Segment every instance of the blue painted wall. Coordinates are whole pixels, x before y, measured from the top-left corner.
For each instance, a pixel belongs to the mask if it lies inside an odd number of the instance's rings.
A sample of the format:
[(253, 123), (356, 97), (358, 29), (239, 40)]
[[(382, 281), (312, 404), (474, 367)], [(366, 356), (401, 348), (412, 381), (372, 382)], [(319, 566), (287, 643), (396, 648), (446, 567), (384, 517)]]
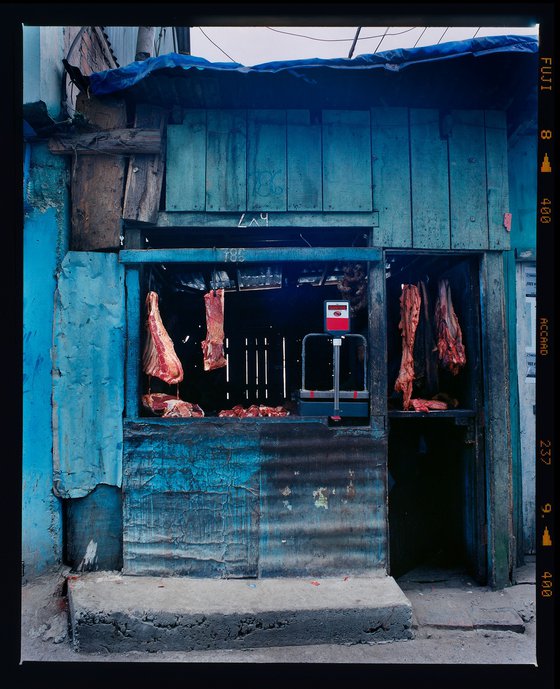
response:
[(65, 56), (64, 49), (63, 27), (58, 26), (23, 26), (23, 103), (32, 103), (43, 101), (46, 105), (50, 116), (56, 120), (60, 117), (61, 110), (61, 78), (64, 70), (62, 60)]
[(120, 487), (122, 459), (122, 418), (124, 406), (124, 340), (125, 318), (124, 269), (118, 262), (117, 254), (98, 252), (83, 252), (71, 251), (66, 254), (61, 266), (55, 298), (55, 312), (53, 342), (53, 378), (52, 382), (54, 487), (57, 494), (65, 498), (82, 498), (101, 483)]
[(23, 436), (22, 479), (22, 558), (25, 565), (25, 576), (32, 576), (62, 561), (62, 529), (61, 504), (52, 491), (51, 364), (51, 355), (55, 277), (58, 263), (68, 244), (68, 197), (66, 183), (66, 160), (49, 155), (45, 145), (33, 145), (25, 193), (27, 211), (24, 218), (23, 263), (24, 290), (23, 295)]

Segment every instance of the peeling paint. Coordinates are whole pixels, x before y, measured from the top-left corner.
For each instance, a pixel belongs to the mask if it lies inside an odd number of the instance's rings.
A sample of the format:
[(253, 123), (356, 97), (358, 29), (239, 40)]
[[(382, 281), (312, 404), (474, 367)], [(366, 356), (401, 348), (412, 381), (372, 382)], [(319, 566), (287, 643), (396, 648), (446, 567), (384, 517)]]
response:
[(315, 499), (315, 506), (318, 508), (323, 507), (324, 509), (328, 509), (328, 489), (325, 487), (319, 487), (317, 490), (313, 491), (313, 496)]
[(97, 565), (97, 543), (91, 539), (88, 544), (83, 559), (78, 567), (78, 571), (90, 571), (95, 569)]
[(92, 252), (68, 252), (62, 264), (55, 293), (55, 313), (53, 331), (52, 368), (56, 373), (52, 378), (53, 478), (55, 495), (66, 498), (82, 498), (101, 483), (117, 486), (121, 485), (122, 447), (122, 416), (124, 405), (124, 342), (125, 332), (124, 289), (124, 270), (115, 254), (104, 254)]
[(292, 510), (292, 506), (291, 504), (288, 500), (284, 500), (283, 503), (284, 506), (290, 511)]

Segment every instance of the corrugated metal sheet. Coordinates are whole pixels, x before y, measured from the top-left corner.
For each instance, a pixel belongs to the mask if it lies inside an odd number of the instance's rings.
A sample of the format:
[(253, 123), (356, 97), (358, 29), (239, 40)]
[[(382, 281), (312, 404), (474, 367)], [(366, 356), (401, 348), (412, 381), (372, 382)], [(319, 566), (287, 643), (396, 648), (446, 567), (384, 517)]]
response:
[(368, 429), (334, 430), (314, 420), (269, 419), (265, 420), (206, 419), (179, 422), (149, 419), (143, 422), (125, 422), (123, 552), (125, 573), (134, 574), (242, 577), (269, 576), (322, 576), (365, 572), (386, 567), (385, 440), (375, 440)]
[(366, 573), (373, 569), (385, 568), (387, 563), (385, 480), (385, 442), (372, 438), (371, 431), (354, 429), (334, 430), (320, 423), (306, 424), (295, 423), (263, 427), (261, 434), (261, 447), (263, 462), (261, 466), (259, 572), (261, 576), (308, 576), (319, 577)]
[(122, 418), (124, 403), (124, 338), (125, 320), (124, 271), (115, 254), (88, 252), (68, 252), (62, 264), (55, 299), (55, 312), (53, 340), (53, 456), (55, 492), (62, 497), (84, 497), (99, 483), (120, 486), (122, 459)]
[(206, 421), (201, 424), (156, 420), (143, 423), (125, 422), (125, 447), (123, 473), (123, 571), (128, 574), (245, 577), (256, 576), (259, 490), (259, 459), (258, 432), (254, 425), (245, 425), (242, 432), (231, 432), (231, 425)]

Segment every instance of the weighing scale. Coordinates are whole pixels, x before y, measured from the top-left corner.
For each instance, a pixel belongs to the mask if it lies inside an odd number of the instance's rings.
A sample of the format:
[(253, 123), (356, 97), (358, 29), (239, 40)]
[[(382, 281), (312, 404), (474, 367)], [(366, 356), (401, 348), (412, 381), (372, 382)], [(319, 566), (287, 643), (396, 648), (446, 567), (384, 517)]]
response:
[[(338, 300), (334, 301), (326, 300), (324, 304), (324, 333), (309, 333), (302, 339), (302, 380), (301, 389), (297, 392), (298, 412), (301, 416), (328, 416), (336, 420), (345, 417), (367, 417), (369, 413), (369, 393), (366, 386), (366, 373), (367, 367), (366, 358), (366, 340), (363, 335), (350, 333), (350, 301)], [(306, 387), (305, 375), (306, 369), (306, 351), (307, 345), (312, 338), (332, 339), (332, 354), (333, 388), (329, 390), (313, 390)], [(340, 385), (340, 353), (342, 342), (346, 338), (356, 338), (364, 347), (362, 390), (341, 390)]]

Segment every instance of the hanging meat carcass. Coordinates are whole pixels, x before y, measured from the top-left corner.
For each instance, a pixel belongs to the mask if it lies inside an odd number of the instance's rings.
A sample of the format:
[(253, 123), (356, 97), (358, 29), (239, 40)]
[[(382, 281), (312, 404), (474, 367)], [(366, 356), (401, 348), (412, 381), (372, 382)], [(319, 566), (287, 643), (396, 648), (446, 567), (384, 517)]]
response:
[(143, 356), (143, 369), (146, 374), (156, 377), (169, 384), (177, 384), (183, 380), (183, 369), (180, 361), (176, 354), (172, 341), (163, 325), (158, 305), (158, 296), (156, 292), (152, 291), (147, 293), (146, 302), (147, 317), (146, 324), (147, 332)]
[(438, 284), (438, 297), (435, 309), (435, 316), (438, 354), (442, 367), (450, 371), (453, 375), (457, 375), (462, 367), (466, 366), (466, 358), (465, 349), (462, 342), (462, 333), (451, 299), (451, 291), (448, 279), (441, 279)]
[(206, 338), (201, 344), (203, 352), (204, 371), (208, 371), (220, 368), (226, 366), (226, 360), (224, 356), (224, 289), (218, 289), (209, 291), (204, 297), (206, 314), (207, 333)]
[(413, 354), (416, 329), (418, 325), (421, 302), (420, 292), (416, 285), (406, 284), (402, 286), (402, 293), (400, 299), (400, 308), (401, 318), (399, 324), (402, 340), (402, 356), (400, 370), (394, 386), (395, 391), (403, 393), (403, 410), (407, 411), (410, 406), (414, 376), (414, 363)]
[(430, 305), (430, 296), (425, 281), (419, 281), (418, 286), (421, 297), (421, 305), (418, 325), (415, 336), (414, 349), (414, 374), (413, 393), (417, 397), (431, 399), (437, 393), (439, 385), (438, 380), (438, 355), (431, 317), (433, 311)]

